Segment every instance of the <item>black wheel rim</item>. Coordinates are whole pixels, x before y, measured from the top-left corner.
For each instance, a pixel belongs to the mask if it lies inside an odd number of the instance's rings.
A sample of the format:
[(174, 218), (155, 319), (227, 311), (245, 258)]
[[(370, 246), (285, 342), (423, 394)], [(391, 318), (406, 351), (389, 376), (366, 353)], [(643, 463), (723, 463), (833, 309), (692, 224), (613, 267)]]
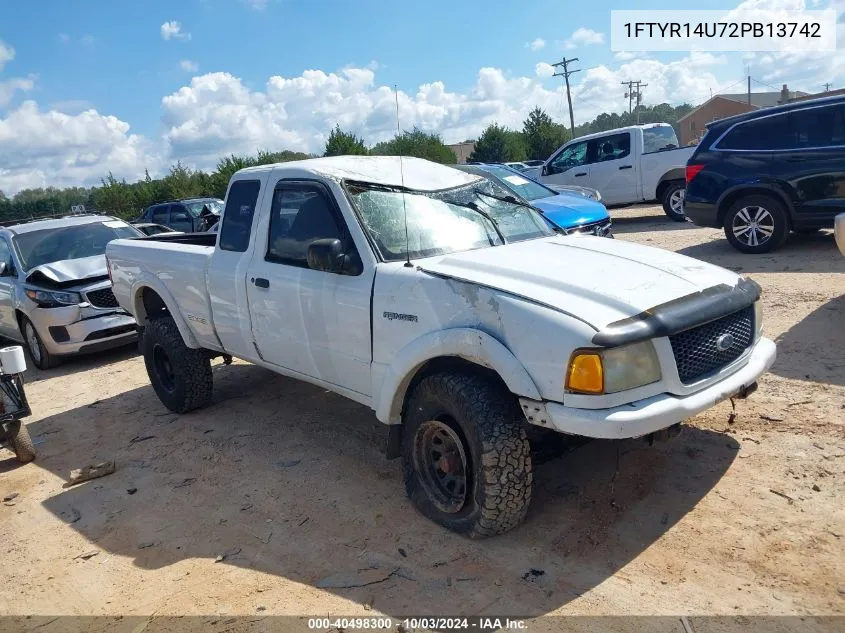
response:
[(165, 351), (161, 346), (157, 345), (153, 349), (153, 366), (159, 381), (163, 388), (169, 392), (175, 391), (175, 375), (169, 357)]
[(444, 512), (452, 514), (460, 511), (466, 503), (468, 489), (468, 462), (462, 439), (452, 427), (444, 421), (432, 420), (421, 424), (414, 438), (413, 453), (415, 469), (420, 476), (420, 480), (428, 496), (437, 508)]

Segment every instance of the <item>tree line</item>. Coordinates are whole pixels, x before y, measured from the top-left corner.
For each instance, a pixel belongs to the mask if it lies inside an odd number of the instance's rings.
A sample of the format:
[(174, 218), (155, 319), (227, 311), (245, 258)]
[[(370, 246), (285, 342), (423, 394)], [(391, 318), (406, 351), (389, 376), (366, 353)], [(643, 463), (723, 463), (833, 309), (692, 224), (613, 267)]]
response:
[[(317, 155), (287, 150), (273, 152), (261, 150), (254, 156), (231, 155), (220, 159), (213, 171), (192, 170), (177, 161), (162, 178), (152, 178), (148, 171), (143, 179), (131, 184), (108, 173), (96, 187), (42, 188), (23, 189), (9, 199), (0, 190), (0, 221), (68, 214), (74, 205), (85, 205), (87, 210), (94, 210), (127, 219), (135, 219), (147, 206), (167, 200), (195, 197), (224, 197), (229, 179), (239, 168), (311, 158)], [(535, 107), (524, 121), (521, 130), (512, 130), (495, 122), (487, 126), (475, 141), (475, 148), (469, 157), (470, 162), (506, 162), (533, 159), (545, 160), (556, 149), (571, 138), (569, 130), (563, 125), (554, 121), (542, 108)], [(395, 135), (393, 139), (368, 147), (365, 140), (337, 125), (331, 132), (324, 147), (323, 156), (354, 155), (414, 156), (445, 164), (456, 164), (457, 157), (452, 149), (445, 144), (439, 134), (415, 128)], [(636, 124), (637, 113), (601, 113), (593, 120), (575, 128), (575, 137)], [(687, 104), (675, 107), (665, 103), (654, 106), (638, 106), (639, 123), (666, 122), (675, 125), (680, 118), (693, 109)]]

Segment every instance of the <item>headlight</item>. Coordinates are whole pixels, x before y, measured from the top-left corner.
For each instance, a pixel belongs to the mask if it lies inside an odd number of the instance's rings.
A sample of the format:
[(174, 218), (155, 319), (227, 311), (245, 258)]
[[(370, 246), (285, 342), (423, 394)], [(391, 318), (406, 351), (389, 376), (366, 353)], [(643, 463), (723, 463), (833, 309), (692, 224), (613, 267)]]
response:
[(649, 340), (639, 343), (611, 349), (586, 349), (576, 350), (572, 355), (567, 372), (565, 388), (567, 392), (590, 394), (606, 394), (619, 392), (650, 384), (659, 380), (661, 376), (659, 361), (653, 345)]
[(64, 306), (77, 305), (82, 302), (81, 295), (75, 292), (70, 292), (52, 291), (32, 289), (25, 289), (26, 295), (40, 307), (45, 308), (50, 308)]
[(762, 305), (762, 301), (758, 299), (754, 304), (754, 314), (755, 340), (759, 339), (762, 333), (763, 317)]
[(594, 196), (589, 196), (594, 198), (596, 201), (601, 201), (602, 198), (600, 192), (597, 190), (595, 190), (595, 192)]

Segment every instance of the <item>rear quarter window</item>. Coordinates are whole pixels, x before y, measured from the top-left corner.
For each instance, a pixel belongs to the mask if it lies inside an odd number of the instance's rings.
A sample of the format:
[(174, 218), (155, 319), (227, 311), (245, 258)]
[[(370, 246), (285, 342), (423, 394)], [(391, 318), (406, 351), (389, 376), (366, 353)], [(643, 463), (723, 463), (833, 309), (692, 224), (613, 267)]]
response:
[(254, 214), (260, 188), (260, 182), (256, 180), (238, 180), (231, 185), (227, 198), (220, 231), (219, 246), (221, 250), (240, 252), (246, 251), (249, 244)]

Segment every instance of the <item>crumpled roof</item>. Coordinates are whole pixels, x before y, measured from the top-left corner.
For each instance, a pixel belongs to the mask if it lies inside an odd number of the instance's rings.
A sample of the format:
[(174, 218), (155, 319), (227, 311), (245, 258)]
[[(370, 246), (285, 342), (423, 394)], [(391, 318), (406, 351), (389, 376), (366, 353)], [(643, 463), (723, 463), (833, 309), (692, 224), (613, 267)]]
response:
[(337, 156), (287, 162), (248, 168), (240, 172), (258, 172), (273, 169), (282, 169), (307, 173), (342, 180), (350, 180), (398, 187), (404, 184), (405, 188), (421, 191), (436, 191), (465, 185), (482, 180), (478, 176), (462, 172), (445, 165), (418, 158), (387, 156)]

